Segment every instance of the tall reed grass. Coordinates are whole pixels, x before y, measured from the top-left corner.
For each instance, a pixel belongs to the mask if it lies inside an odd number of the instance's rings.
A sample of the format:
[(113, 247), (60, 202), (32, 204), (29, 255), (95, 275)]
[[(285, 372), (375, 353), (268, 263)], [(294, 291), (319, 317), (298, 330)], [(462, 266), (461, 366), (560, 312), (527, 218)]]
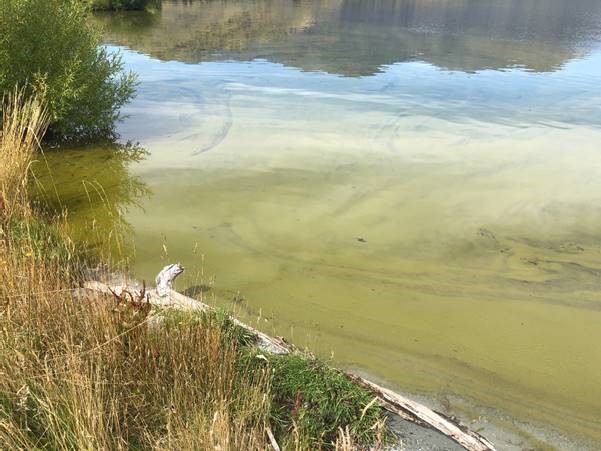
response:
[(28, 205), (27, 198), (29, 166), (35, 151), (39, 145), (39, 140), (43, 135), (48, 125), (48, 116), (45, 110), (35, 97), (25, 98), (23, 91), (16, 88), (2, 99), (1, 117), (0, 154), (0, 212), (5, 216), (10, 216)]

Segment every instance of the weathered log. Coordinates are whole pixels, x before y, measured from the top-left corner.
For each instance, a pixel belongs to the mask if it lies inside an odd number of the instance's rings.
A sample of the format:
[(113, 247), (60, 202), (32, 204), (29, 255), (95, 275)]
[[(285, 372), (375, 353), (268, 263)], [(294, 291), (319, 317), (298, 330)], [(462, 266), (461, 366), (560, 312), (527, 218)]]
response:
[[(494, 445), (483, 437), (467, 428), (463, 428), (423, 405), (366, 379), (348, 372), (343, 372), (354, 382), (372, 392), (379, 400), (383, 408), (405, 419), (436, 430), (453, 440), (469, 451), (495, 451)], [(172, 289), (172, 283), (185, 269), (179, 264), (165, 266), (156, 278), (157, 288), (145, 291), (145, 297), (148, 302), (153, 305), (191, 311), (211, 311), (212, 307), (204, 303), (181, 294)], [(253, 334), (258, 339), (258, 346), (261, 350), (273, 354), (288, 354), (294, 349), (280, 337), (274, 338), (232, 317), (231, 320), (238, 326)], [(85, 289), (119, 295), (124, 291), (129, 291), (136, 298), (139, 294), (136, 289), (126, 285), (112, 286), (96, 281), (89, 281), (84, 284)]]
[(168, 296), (172, 288), (172, 283), (178, 276), (184, 272), (184, 268), (178, 263), (176, 264), (171, 264), (166, 266), (160, 271), (155, 280), (156, 284), (156, 291), (159, 297), (163, 297)]
[[(174, 265), (168, 265), (159, 275), (162, 273), (161, 281), (163, 282), (163, 287), (160, 295), (158, 289), (151, 289), (145, 292), (146, 298), (149, 303), (156, 306), (161, 307), (192, 311), (209, 311), (213, 308), (202, 302), (186, 296), (170, 288), (173, 281), (182, 271), (167, 269)], [(236, 325), (246, 330), (258, 339), (258, 347), (264, 351), (273, 354), (288, 354), (291, 350), (291, 346), (284, 341), (281, 337), (274, 338), (246, 324), (235, 318), (231, 317), (232, 322)], [(130, 291), (136, 298), (139, 294), (136, 288), (127, 285), (109, 286), (103, 283), (96, 281), (88, 281), (84, 283), (84, 288), (104, 293), (120, 295), (124, 291)]]
[(494, 445), (478, 434), (467, 429), (465, 430), (432, 410), (410, 399), (359, 376), (350, 373), (346, 373), (350, 379), (377, 395), (386, 409), (405, 418), (409, 417), (417, 419), (419, 423), (424, 424), (438, 431), (457, 442), (467, 450), (474, 451), (495, 451)]

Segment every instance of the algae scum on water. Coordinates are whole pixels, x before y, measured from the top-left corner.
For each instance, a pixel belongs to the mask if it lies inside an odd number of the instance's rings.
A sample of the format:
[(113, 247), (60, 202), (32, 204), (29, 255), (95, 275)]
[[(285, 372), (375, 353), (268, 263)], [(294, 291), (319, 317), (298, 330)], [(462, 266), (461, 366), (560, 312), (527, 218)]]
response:
[[(403, 389), (441, 398), (448, 394), (470, 400), (471, 417), (483, 412), (478, 406), (490, 406), (521, 420), (554, 428), (578, 438), (600, 442), (601, 381), (601, 278), (601, 90), (601, 5), (595, 1), (552, 0), (543, 11), (536, 1), (423, 2), (403, 1), (364, 1), (189, 3), (164, 1), (162, 10), (150, 16), (139, 13), (100, 16), (107, 42), (121, 50), (128, 67), (141, 75), (138, 97), (124, 112), (130, 116), (121, 124), (122, 140), (137, 139), (148, 152), (144, 160), (121, 163), (106, 195), (127, 208), (121, 218), (131, 227), (135, 242), (134, 273), (150, 281), (167, 248), (170, 259), (180, 260), (193, 275), (186, 285), (203, 287), (203, 296), (234, 307), (249, 320), (260, 318), (262, 327), (310, 345), (339, 364), (359, 367)], [(81, 150), (77, 168), (66, 170), (52, 153), (46, 154), (59, 192), (98, 177), (102, 150)], [(74, 223), (92, 218), (109, 222), (98, 202), (66, 198)]]

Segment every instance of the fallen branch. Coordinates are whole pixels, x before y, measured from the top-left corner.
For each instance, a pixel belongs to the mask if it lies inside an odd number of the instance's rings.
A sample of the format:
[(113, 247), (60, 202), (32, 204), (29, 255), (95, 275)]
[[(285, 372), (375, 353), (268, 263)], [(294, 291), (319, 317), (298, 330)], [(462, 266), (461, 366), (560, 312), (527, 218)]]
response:
[(266, 432), (270, 441), (270, 443), (274, 451), (281, 451), (281, 450), (277, 442), (273, 433), (269, 427), (267, 427), (266, 430)]
[(359, 376), (348, 373), (345, 373), (348, 377), (359, 385), (369, 390), (376, 395), (382, 402), (384, 408), (405, 418), (415, 418), (420, 423), (435, 429), (455, 441), (467, 450), (474, 451), (495, 451), (494, 445), (477, 433), (461, 428), (441, 415), (422, 405), (391, 390), (387, 389)]
[[(161, 283), (161, 289), (150, 289), (145, 291), (146, 301), (152, 305), (160, 307), (194, 311), (211, 311), (212, 307), (202, 302), (183, 295), (172, 289), (172, 283), (183, 271), (183, 267), (179, 265), (167, 265), (157, 276), (156, 281)], [(259, 348), (266, 352), (273, 354), (286, 354), (290, 352), (292, 348), (284, 339), (280, 337), (274, 338), (232, 317), (231, 319), (234, 324), (246, 330), (252, 334), (257, 338)], [(84, 288), (91, 290), (119, 296), (124, 292), (133, 293), (133, 296), (139, 297), (140, 295), (136, 289), (126, 285), (111, 286), (97, 281), (88, 281), (84, 283)]]

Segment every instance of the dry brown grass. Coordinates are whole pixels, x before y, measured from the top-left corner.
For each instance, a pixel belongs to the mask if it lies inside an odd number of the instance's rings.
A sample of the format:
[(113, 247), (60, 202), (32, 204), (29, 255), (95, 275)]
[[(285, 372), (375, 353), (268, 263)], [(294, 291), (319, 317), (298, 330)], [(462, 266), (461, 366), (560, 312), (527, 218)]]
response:
[(127, 305), (116, 307), (114, 299), (94, 298), (75, 300), (67, 291), (39, 294), (45, 286), (38, 286), (36, 296), (22, 296), (7, 300), (1, 311), (3, 327), (0, 337), (0, 387), (3, 409), (0, 425), (0, 441), (13, 449), (174, 449), (265, 449), (264, 429), (269, 415), (269, 385), (267, 375), (258, 373), (245, 377), (236, 369), (236, 346), (217, 322), (208, 322), (205, 327), (151, 327), (146, 313)]
[(24, 98), (22, 90), (16, 89), (2, 99), (2, 127), (0, 133), (0, 213), (6, 216), (15, 213), (15, 209), (26, 206), (27, 202), (28, 167), (32, 159), (33, 154), (39, 146), (39, 140), (43, 135), (48, 125), (48, 117), (44, 109), (35, 98)]
[(71, 294), (69, 283), (63, 281), (58, 268), (46, 266), (44, 270), (30, 257), (11, 258), (10, 276), (3, 270), (3, 279), (12, 281), (10, 288), (4, 285), (0, 292), (0, 325), (0, 441), (9, 449), (200, 449), (264, 449), (264, 431), (269, 413), (269, 374), (249, 372), (247, 377), (236, 366), (236, 344), (219, 323), (210, 321), (202, 328), (192, 326), (152, 327), (146, 312), (130, 305), (117, 306), (114, 299), (92, 296), (78, 299)]

